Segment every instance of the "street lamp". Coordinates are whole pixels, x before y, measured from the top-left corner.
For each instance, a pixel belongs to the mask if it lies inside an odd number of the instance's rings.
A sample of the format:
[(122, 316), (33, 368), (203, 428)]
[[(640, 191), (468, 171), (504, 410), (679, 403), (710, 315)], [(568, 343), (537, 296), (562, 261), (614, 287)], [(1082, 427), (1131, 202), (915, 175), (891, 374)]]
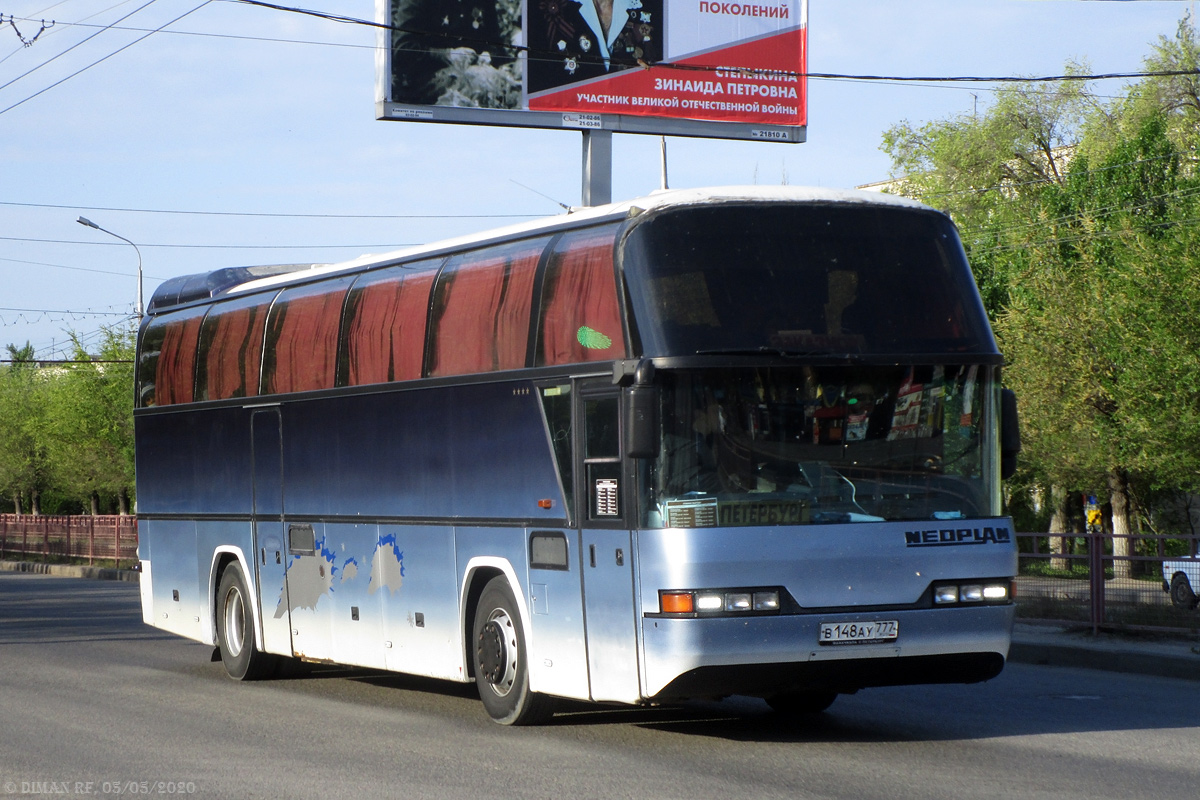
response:
[(135, 243), (128, 239), (102, 227), (81, 216), (77, 220), (78, 223), (108, 234), (125, 242), (133, 246), (138, 257), (136, 315), (139, 325), (143, 317), (143, 288), (142, 265), (142, 257), (140, 251)]

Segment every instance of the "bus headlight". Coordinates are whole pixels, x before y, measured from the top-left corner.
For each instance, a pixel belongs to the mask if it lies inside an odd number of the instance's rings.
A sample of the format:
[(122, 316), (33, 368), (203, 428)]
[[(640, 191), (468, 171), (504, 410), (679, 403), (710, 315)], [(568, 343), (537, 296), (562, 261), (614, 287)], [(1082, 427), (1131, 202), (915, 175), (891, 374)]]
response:
[(998, 579), (994, 580), (956, 583), (939, 583), (932, 587), (933, 604), (937, 606), (987, 604), (1001, 604), (1010, 602), (1012, 597), (1011, 587), (1012, 583), (1011, 579)]
[(659, 592), (659, 613), (668, 616), (686, 616), (691, 617), (780, 614), (782, 607), (783, 590), (777, 587), (759, 588), (715, 589), (664, 591)]

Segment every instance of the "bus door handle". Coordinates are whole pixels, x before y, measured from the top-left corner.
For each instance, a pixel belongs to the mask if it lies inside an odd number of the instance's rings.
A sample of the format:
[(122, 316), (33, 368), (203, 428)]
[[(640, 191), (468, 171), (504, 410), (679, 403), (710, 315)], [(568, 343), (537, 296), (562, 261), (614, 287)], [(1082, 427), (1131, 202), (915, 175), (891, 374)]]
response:
[[(595, 544), (589, 544), (589, 559), (590, 565), (593, 569), (597, 566), (596, 555), (596, 548)], [(615, 550), (615, 562), (616, 566), (624, 566), (624, 555), (622, 547)]]

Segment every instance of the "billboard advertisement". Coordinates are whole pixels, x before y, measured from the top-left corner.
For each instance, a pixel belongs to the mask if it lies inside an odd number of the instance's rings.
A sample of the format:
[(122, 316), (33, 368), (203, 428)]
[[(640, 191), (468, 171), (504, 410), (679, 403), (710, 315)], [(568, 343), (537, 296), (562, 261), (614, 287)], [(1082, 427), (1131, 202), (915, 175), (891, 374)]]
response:
[(557, 128), (601, 129), (621, 132), (803, 142), (806, 116), (807, 0), (750, 0), (746, 3), (717, 0), (378, 0), (377, 15), (382, 26), (377, 75), (377, 116), (382, 119)]

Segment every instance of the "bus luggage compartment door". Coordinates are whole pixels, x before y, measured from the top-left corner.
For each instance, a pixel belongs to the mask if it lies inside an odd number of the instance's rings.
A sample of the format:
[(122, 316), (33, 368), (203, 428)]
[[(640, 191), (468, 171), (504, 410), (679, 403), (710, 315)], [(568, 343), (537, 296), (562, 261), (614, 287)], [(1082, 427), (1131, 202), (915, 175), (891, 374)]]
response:
[(287, 551), (282, 518), (283, 508), (282, 457), (280, 418), (277, 408), (254, 411), (251, 421), (253, 475), (254, 547), (251, 555), (258, 578), (257, 584), (264, 652), (290, 655), (292, 651), (290, 618), (285, 577)]

